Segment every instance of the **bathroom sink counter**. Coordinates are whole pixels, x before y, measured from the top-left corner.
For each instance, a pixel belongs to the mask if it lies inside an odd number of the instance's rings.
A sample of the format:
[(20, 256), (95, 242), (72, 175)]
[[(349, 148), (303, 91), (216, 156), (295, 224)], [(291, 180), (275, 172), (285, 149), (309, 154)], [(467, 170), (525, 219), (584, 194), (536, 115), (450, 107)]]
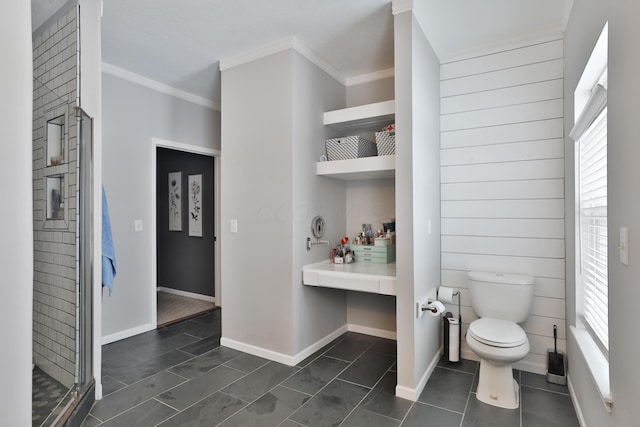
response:
[(380, 264), (361, 262), (357, 262), (350, 264), (334, 264), (327, 260), (320, 262), (303, 266), (303, 285), (333, 288), (395, 296), (397, 294), (396, 279), (396, 263)]

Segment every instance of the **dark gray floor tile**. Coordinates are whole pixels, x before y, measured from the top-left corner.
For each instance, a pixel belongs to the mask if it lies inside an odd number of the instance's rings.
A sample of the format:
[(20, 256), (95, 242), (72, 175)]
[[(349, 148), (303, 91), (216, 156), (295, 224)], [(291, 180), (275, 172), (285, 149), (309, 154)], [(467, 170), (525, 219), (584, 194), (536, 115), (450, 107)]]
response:
[(220, 327), (221, 317), (221, 311), (219, 307), (210, 312), (203, 314), (192, 319), (191, 320), (196, 322), (208, 324), (215, 326)]
[(479, 366), (479, 362), (471, 360), (464, 359), (460, 359), (460, 362), (454, 363), (450, 363), (442, 357), (437, 365), (440, 367), (455, 370), (472, 374), (475, 374), (478, 370)]
[(472, 393), (469, 398), (463, 421), (462, 427), (483, 427), (487, 426), (500, 427), (520, 426), (520, 409), (506, 409), (486, 404), (478, 400), (475, 393)]
[(387, 372), (375, 387), (366, 397), (360, 405), (361, 408), (373, 412), (398, 420), (403, 420), (410, 408), (413, 402), (395, 396), (395, 389), (397, 382), (397, 376), (395, 372)]
[(426, 385), (418, 400), (421, 402), (458, 412), (463, 412), (472, 384), (474, 377), (473, 375), (457, 371), (436, 367)]
[(344, 338), (346, 334), (345, 333), (328, 344), (324, 346), (319, 350), (313, 353), (313, 354), (297, 364), (295, 365), (299, 367), (304, 367), (310, 363), (318, 357), (326, 352)]
[(185, 381), (183, 378), (163, 370), (162, 372), (119, 390), (105, 397), (101, 400), (95, 403), (90, 412), (92, 415), (101, 420), (106, 420), (167, 390)]
[(579, 426), (576, 413), (571, 400), (570, 396), (528, 387), (521, 387), (522, 423), (522, 427), (566, 427)]
[(295, 374), (295, 375), (286, 381), (283, 385), (302, 392), (313, 395), (317, 392), (329, 382), (334, 379), (337, 375), (349, 365), (348, 362), (336, 359), (321, 356)]
[(277, 427), (297, 427), (304, 426), (301, 424), (296, 422), (289, 419), (288, 419), (284, 421)]
[(103, 376), (101, 380), (103, 395), (104, 397), (126, 386), (126, 384), (113, 378), (109, 376)]
[(340, 379), (356, 383), (368, 387), (373, 387), (393, 364), (396, 361), (395, 356), (369, 351), (367, 351), (353, 363), (343, 372), (339, 376)]
[(366, 388), (353, 384), (338, 380), (334, 380), (303, 406), (289, 418), (304, 425), (311, 427), (322, 426), (330, 426), (337, 425), (344, 420), (368, 392)]
[(275, 362), (269, 362), (269, 363), (247, 375), (224, 389), (222, 391), (247, 402), (251, 402), (277, 385), (296, 372), (299, 368), (295, 367), (291, 367)]
[(224, 366), (219, 366), (204, 374), (194, 378), (185, 383), (178, 386), (161, 394), (157, 399), (178, 410), (183, 410), (194, 403), (222, 389), (243, 376), (242, 373)]
[(256, 356), (249, 354), (242, 354), (225, 363), (225, 367), (226, 366), (248, 373), (253, 371), (263, 366), (269, 362), (269, 360)]
[(400, 421), (375, 413), (360, 408), (356, 408), (345, 420), (340, 426), (343, 427), (396, 427), (400, 425)]
[(223, 393), (218, 392), (199, 402), (159, 425), (162, 427), (180, 427), (213, 426), (223, 421), (244, 407), (247, 403)]
[(179, 334), (165, 339), (160, 339), (144, 345), (133, 350), (132, 349), (132, 354), (142, 360), (147, 360), (156, 357), (157, 355), (169, 352), (198, 341), (199, 339), (193, 336), (183, 334)]
[(402, 424), (402, 427), (423, 427), (429, 425), (429, 426), (448, 427), (459, 427), (463, 415), (429, 405), (423, 404), (419, 402), (415, 402)]
[(219, 333), (219, 329), (216, 328), (215, 325), (193, 321), (192, 320), (192, 325), (188, 330), (184, 331), (185, 334), (199, 338), (205, 338), (213, 336)]
[(241, 354), (239, 351), (224, 347), (219, 347), (179, 365), (169, 369), (169, 371), (186, 378), (192, 378), (202, 374), (236, 357)]
[(160, 339), (161, 340), (170, 338), (184, 333), (188, 333), (191, 329), (202, 324), (194, 321), (190, 319), (179, 322), (157, 329), (157, 335), (156, 340)]
[(81, 427), (95, 427), (102, 423), (102, 422), (89, 414), (83, 421), (81, 425)]
[(210, 337), (204, 338), (198, 341), (180, 348), (181, 351), (197, 356), (203, 354), (220, 346), (220, 334), (216, 334)]
[(193, 356), (178, 350), (174, 350), (158, 356), (112, 373), (110, 376), (126, 384), (132, 384), (140, 380), (163, 370), (179, 364), (194, 357)]
[(527, 386), (548, 390), (553, 391), (558, 393), (569, 394), (568, 388), (566, 385), (562, 385), (546, 382), (546, 375), (540, 375), (528, 372), (521, 372), (521, 384)]
[(102, 368), (102, 375), (110, 375), (120, 370), (134, 365), (141, 362), (144, 359), (130, 352), (133, 350), (125, 350), (127, 351), (115, 352), (112, 353), (103, 351)]
[(394, 340), (381, 338), (377, 338), (369, 350), (381, 353), (390, 355), (396, 357), (397, 355), (397, 342)]
[(146, 426), (154, 426), (178, 412), (153, 399), (148, 401), (115, 417), (100, 425), (102, 427), (123, 427)]
[(259, 427), (276, 426), (294, 412), (310, 398), (306, 395), (280, 386), (262, 396), (257, 400), (221, 424), (221, 426), (235, 427), (238, 426), (250, 426)]
[(351, 362), (364, 353), (367, 349), (373, 345), (377, 338), (352, 332), (345, 334), (346, 335), (324, 354), (326, 356), (332, 357)]

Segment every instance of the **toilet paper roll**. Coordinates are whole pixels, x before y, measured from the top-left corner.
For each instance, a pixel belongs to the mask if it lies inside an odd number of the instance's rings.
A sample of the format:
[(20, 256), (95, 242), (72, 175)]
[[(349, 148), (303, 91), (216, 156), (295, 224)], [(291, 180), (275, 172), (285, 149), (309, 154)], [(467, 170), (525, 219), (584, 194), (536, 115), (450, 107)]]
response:
[(458, 362), (460, 359), (460, 324), (458, 319), (454, 318), (448, 318), (449, 324), (449, 362)]
[(428, 313), (432, 316), (440, 316), (445, 310), (445, 306), (439, 301), (433, 301), (426, 306), (428, 310)]
[(442, 302), (447, 304), (451, 304), (453, 301), (453, 294), (458, 291), (457, 290), (453, 288), (442, 286), (440, 286), (438, 290), (438, 300)]

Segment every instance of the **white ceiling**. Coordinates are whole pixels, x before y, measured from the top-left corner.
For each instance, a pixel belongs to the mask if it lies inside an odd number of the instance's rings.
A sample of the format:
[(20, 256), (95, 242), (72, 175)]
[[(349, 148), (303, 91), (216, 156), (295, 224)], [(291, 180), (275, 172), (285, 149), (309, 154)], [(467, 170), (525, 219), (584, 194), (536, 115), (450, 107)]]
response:
[[(104, 62), (187, 92), (218, 102), (220, 98), (220, 84), (219, 61), (285, 38), (293, 36), (348, 78), (393, 67), (393, 19), (389, 0), (105, 0), (102, 27), (102, 53)], [(437, 54), (443, 60), (481, 48), (563, 31), (573, 0), (413, 0), (417, 16)], [(38, 27), (67, 0), (32, 0), (34, 29)]]

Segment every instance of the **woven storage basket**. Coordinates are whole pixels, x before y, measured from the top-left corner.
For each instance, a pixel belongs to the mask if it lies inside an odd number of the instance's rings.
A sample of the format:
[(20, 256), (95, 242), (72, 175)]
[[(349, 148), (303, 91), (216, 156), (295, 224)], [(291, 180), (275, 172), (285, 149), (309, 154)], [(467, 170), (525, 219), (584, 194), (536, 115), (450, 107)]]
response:
[(328, 161), (352, 159), (375, 156), (377, 155), (376, 144), (360, 136), (347, 136), (349, 137), (335, 138), (325, 140)]
[(387, 131), (382, 131), (380, 132), (376, 132), (375, 135), (377, 150), (379, 156), (391, 155), (395, 155), (395, 134)]

